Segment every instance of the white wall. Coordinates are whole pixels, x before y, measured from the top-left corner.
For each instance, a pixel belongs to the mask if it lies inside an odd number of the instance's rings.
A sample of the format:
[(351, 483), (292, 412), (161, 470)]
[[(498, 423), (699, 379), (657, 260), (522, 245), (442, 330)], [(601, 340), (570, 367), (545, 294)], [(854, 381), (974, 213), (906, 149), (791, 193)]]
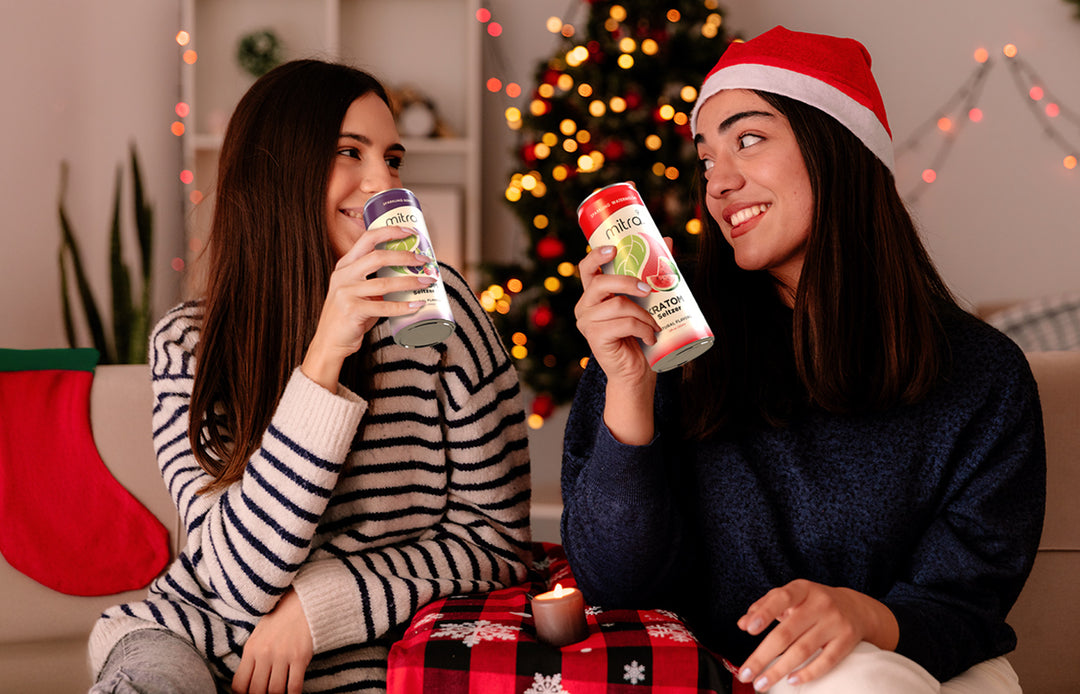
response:
[[(70, 170), (66, 208), (74, 226), (101, 309), (108, 312), (107, 242), (116, 167), (125, 165), (122, 211), (130, 216), (130, 172), (127, 165), (129, 141), (138, 146), (144, 179), (156, 216), (156, 300), (160, 311), (178, 297), (178, 274), (169, 268), (170, 259), (182, 253), (182, 221), (179, 141), (169, 132), (179, 91), (179, 49), (174, 40), (179, 17), (178, 0), (104, 0), (98, 3), (69, 0), (37, 0), (6, 4), (0, 31), (0, 94), (4, 104), (0, 109), (0, 208), (4, 216), (0, 228), (0, 347), (29, 348), (66, 346), (61, 321), (57, 253), (60, 236), (57, 212), (60, 160), (68, 159)], [(134, 272), (136, 260), (134, 237), (123, 239)], [(135, 228), (129, 216), (122, 221), (128, 234)]]

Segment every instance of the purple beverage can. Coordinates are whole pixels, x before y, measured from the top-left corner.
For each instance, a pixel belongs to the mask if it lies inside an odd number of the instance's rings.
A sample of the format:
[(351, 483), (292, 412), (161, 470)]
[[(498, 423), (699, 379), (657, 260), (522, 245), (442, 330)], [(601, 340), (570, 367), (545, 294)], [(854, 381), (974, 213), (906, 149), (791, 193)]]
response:
[(590, 245), (594, 248), (606, 245), (616, 246), (615, 258), (602, 267), (604, 272), (634, 276), (651, 287), (652, 291), (646, 297), (631, 297), (651, 314), (661, 328), (653, 345), (640, 344), (653, 371), (660, 372), (676, 368), (695, 358), (710, 348), (714, 341), (714, 336), (640, 195), (632, 183), (623, 182), (609, 185), (594, 191), (577, 207), (578, 221)]
[(411, 191), (402, 187), (379, 192), (371, 197), (364, 206), (363, 215), (365, 226), (369, 229), (391, 226), (413, 229), (414, 235), (380, 244), (379, 248), (420, 253), (432, 259), (432, 263), (416, 266), (386, 266), (377, 270), (376, 277), (428, 276), (436, 278), (435, 284), (413, 290), (391, 292), (385, 295), (385, 300), (411, 302), (423, 301), (424, 305), (414, 313), (388, 318), (395, 343), (408, 347), (429, 346), (443, 341), (453, 333), (456, 326), (431, 244), (428, 232), (418, 199)]

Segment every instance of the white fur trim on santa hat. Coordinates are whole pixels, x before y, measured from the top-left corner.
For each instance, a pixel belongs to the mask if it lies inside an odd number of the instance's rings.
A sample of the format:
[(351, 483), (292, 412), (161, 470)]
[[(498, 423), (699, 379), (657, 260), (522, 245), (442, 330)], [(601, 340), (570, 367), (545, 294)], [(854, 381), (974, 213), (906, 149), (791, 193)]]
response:
[(711, 75), (703, 85), (691, 114), (690, 122), (692, 134), (697, 135), (697, 115), (702, 105), (712, 96), (724, 89), (749, 89), (769, 92), (792, 98), (817, 108), (833, 117), (858, 137), (890, 170), (894, 170), (894, 150), (890, 135), (873, 111), (835, 87), (805, 74), (781, 68), (759, 64), (745, 63), (727, 67)]

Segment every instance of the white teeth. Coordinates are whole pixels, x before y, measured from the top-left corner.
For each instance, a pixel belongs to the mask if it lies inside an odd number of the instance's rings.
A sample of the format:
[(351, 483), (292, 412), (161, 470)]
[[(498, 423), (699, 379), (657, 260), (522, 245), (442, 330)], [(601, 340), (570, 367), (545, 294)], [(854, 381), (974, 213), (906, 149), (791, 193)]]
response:
[(358, 212), (351, 210), (339, 210), (344, 214), (351, 217), (356, 218), (362, 218), (363, 216), (362, 212)]
[(734, 226), (741, 224), (758, 215), (764, 212), (771, 207), (771, 204), (758, 204), (742, 209), (732, 215), (729, 222)]

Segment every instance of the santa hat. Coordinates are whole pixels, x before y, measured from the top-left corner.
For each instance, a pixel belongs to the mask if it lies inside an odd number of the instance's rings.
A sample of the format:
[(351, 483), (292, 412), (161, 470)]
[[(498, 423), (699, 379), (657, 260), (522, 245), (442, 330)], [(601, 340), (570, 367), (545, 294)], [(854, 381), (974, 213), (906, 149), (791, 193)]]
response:
[(854, 39), (791, 31), (779, 25), (749, 41), (730, 44), (716, 65), (705, 79), (691, 115), (691, 131), (697, 135), (697, 115), (704, 102), (723, 89), (753, 89), (786, 96), (815, 107), (833, 117), (854, 134), (891, 170), (895, 167), (892, 139), (882, 98), (871, 71), (871, 58), (866, 48)]

